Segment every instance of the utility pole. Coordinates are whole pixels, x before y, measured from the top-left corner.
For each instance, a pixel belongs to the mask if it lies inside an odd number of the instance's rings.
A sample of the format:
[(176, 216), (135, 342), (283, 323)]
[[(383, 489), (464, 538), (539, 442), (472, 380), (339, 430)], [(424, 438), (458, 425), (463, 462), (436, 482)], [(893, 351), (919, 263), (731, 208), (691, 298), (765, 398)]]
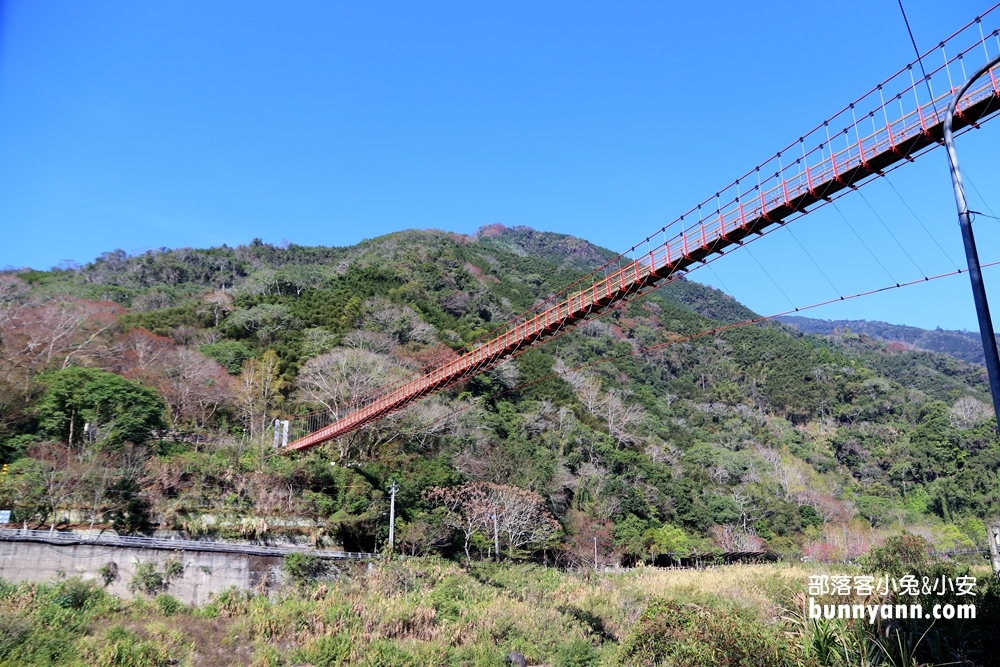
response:
[(390, 510), (389, 535), (389, 553), (391, 554), (394, 549), (394, 532), (395, 510), (395, 498), (398, 491), (398, 486), (395, 480), (392, 480), (390, 488), (391, 497)]
[(1000, 62), (1000, 55), (991, 60), (972, 75), (953, 95), (943, 123), (943, 133), (959, 219), (968, 265), (968, 269), (976, 308), (995, 413), (1000, 427), (1000, 357), (997, 350), (996, 340), (988, 303), (972, 226), (972, 222), (963, 186), (952, 134), (953, 119), (960, 99), (974, 82)]
[(595, 572), (599, 571), (598, 570), (598, 559), (597, 540), (596, 535), (593, 539), (594, 545), (594, 564)]
[[(954, 94), (948, 108), (943, 125), (943, 137), (946, 145), (950, 171), (972, 288), (979, 324), (995, 415), (1000, 433), (1000, 359), (976, 246), (970, 213), (963, 186), (952, 131), (953, 118), (961, 98), (975, 81), (988, 72), (1000, 62), (998, 55), (976, 71)], [(994, 576), (1000, 576), (1000, 523), (987, 521), (987, 534)]]

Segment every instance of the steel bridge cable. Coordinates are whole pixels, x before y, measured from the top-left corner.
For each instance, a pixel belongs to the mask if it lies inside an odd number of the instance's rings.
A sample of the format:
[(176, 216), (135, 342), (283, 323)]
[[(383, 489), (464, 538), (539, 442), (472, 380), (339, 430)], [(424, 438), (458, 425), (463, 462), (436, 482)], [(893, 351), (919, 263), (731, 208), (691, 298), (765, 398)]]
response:
[(994, 212), (986, 200), (976, 187), (972, 181), (969, 177), (965, 169), (960, 167), (960, 169), (964, 179), (966, 180), (983, 203), (986, 208), (990, 211), (991, 215), (985, 217), (992, 217), (996, 219), (1000, 219), (996, 216)]
[[(640, 295), (644, 296), (651, 293), (674, 282), (677, 278), (686, 276), (702, 266), (707, 266), (712, 262), (717, 260), (721, 255), (708, 259), (702, 260), (700, 265), (672, 271), (665, 279), (652, 286)], [(845, 191), (838, 193), (831, 199), (827, 201), (821, 201), (818, 206), (810, 210), (815, 210), (829, 203), (833, 204), (838, 213), (842, 217), (858, 238), (861, 243), (892, 280), (895, 281), (895, 279), (882, 264), (853, 227), (836, 205), (834, 201), (848, 192), (846, 189)], [(794, 219), (788, 221), (782, 225), (776, 225), (764, 230), (756, 236), (744, 241), (740, 247), (745, 246), (766, 236), (778, 230), (783, 226), (787, 226), (789, 222), (795, 221)], [(806, 309), (850, 299), (858, 296), (862, 296), (869, 293), (868, 292), (848, 297), (841, 297), (807, 307)], [(559, 338), (563, 335), (576, 329), (575, 325), (565, 328), (560, 327), (560, 331), (547, 339), (550, 341)], [(756, 320), (753, 321), (761, 321), (782, 315), (797, 312), (802, 309), (796, 309), (798, 310), (788, 311)], [(531, 348), (530, 347), (509, 356), (510, 360), (516, 358)], [(922, 281), (911, 281), (911, 283), (904, 283), (901, 285), (911, 284), (934, 279), (934, 277), (929, 278), (925, 277)], [(612, 310), (608, 309), (603, 312), (598, 314), (595, 319), (599, 319)], [(964, 273), (964, 269), (957, 268), (955, 273)], [(995, 264), (1000, 264), (1000, 262), (995, 262), (984, 266), (991, 266)], [(468, 373), (464, 373), (462, 381), (468, 377)], [(431, 393), (437, 393), (446, 388), (441, 388)], [(897, 168), (899, 164), (891, 166), (890, 169)], [(786, 295), (786, 299), (794, 306), (790, 299)], [(874, 291), (883, 291), (890, 288), (883, 288), (879, 290)], [(896, 286), (901, 286), (897, 281)], [(503, 392), (498, 395), (502, 395), (507, 392)], [(932, 148), (936, 145), (933, 145), (929, 148)], [(624, 257), (624, 254), (618, 257)], [(544, 378), (540, 380), (538, 381), (544, 381)], [(575, 324), (583, 323), (579, 322)]]
[[(853, 227), (852, 227), (848, 221), (849, 228), (850, 226), (852, 230), (866, 248), (876, 261), (876, 263), (879, 263), (880, 265), (890, 278), (893, 278), (891, 274), (887, 270), (883, 264), (879, 261), (877, 256), (872, 253), (870, 248), (864, 242), (864, 241)], [(658, 285), (635, 285), (634, 289), (637, 294), (640, 293), (644, 294), (658, 287)], [(383, 398), (387, 398), (392, 395), (393, 391), (391, 387), (386, 387), (384, 391), (380, 390), (372, 393), (374, 396), (380, 399)], [(917, 150), (918, 143), (911, 144), (913, 151), (917, 153), (921, 152), (925, 149), (929, 150), (935, 147), (935, 144), (932, 143), (928, 144), (921, 149)], [(419, 397), (415, 395), (410, 397), (402, 403), (398, 403), (396, 407), (401, 407), (406, 404)], [(784, 224), (793, 220), (800, 216), (805, 214), (807, 211), (804, 210), (799, 212), (799, 215), (791, 218), (787, 218), (783, 221), (783, 225)], [(693, 269), (690, 265), (678, 270), (678, 274), (683, 274)], [(467, 377), (472, 369), (467, 368), (465, 372), (462, 373), (462, 378)], [(883, 171), (887, 171), (892, 169), (898, 167), (900, 163), (890, 165), (887, 169)], [(837, 198), (842, 195), (846, 193), (846, 190), (838, 193), (833, 194), (833, 198)], [(625, 300), (629, 297), (629, 293), (624, 294), (625, 299), (620, 299), (619, 301)], [(518, 345), (525, 344), (528, 342), (526, 341), (518, 341)], [(618, 263), (620, 267), (621, 258), (625, 256), (623, 255), (625, 254), (619, 256)], [(478, 364), (475, 364), (477, 370), (483, 367)], [(407, 383), (402, 383), (400, 388), (405, 387)], [(552, 300), (550, 299), (542, 301), (543, 305), (546, 302)], [(823, 204), (821, 202), (817, 208), (821, 207)], [(703, 263), (706, 261), (702, 258), (700, 261)], [(594, 303), (591, 303), (590, 306), (593, 307)], [(838, 211), (841, 215), (843, 217), (842, 212)], [(976, 127), (976, 125), (972, 125), (971, 127)], [(578, 281), (577, 285), (578, 284), (583, 281)], [(671, 224), (676, 224), (677, 220), (675, 222)], [(659, 230), (656, 234), (660, 234)], [(487, 363), (489, 365), (493, 365), (488, 362)], [(863, 185), (863, 179), (859, 179), (862, 181)], [(610, 263), (612, 264), (615, 262), (613, 261)], [(422, 392), (420, 396), (424, 395)], [(997, 31), (994, 31), (995, 35)], [(911, 85), (911, 91), (913, 89)], [(900, 157), (904, 157), (901, 154)], [(453, 384), (450, 381), (449, 384)], [(905, 71), (904, 69), (900, 72)], [(856, 189), (855, 187), (851, 189)], [(809, 210), (814, 210), (813, 208)], [(826, 200), (829, 201), (829, 199)], [(680, 219), (683, 220), (683, 218)], [(298, 449), (298, 447), (295, 448)], [(697, 267), (692, 267), (695, 268)], [(786, 297), (787, 299), (787, 294)], [(588, 316), (589, 318), (589, 313)], [(445, 387), (440, 387), (443, 388)], [(436, 392), (431, 392), (434, 393)], [(756, 258), (755, 259), (756, 262)]]
[(931, 233), (903, 196), (901, 194), (886, 174), (885, 179), (900, 200), (932, 241), (955, 268), (959, 268), (957, 264)]
[(745, 248), (746, 251), (774, 285), (794, 309), (797, 313), (799, 309), (795, 304), (782, 289), (762, 264), (757, 259), (750, 250), (749, 248)]
[[(662, 280), (642, 293), (642, 297), (670, 284), (680, 277), (684, 277), (690, 274), (690, 273), (719, 259), (722, 255), (719, 255), (703, 261), (698, 265), (682, 269), (675, 269)], [(778, 230), (783, 226), (787, 227), (792, 222), (799, 218), (795, 218), (787, 221), (782, 225), (776, 225), (762, 231), (756, 236), (744, 240), (742, 244), (737, 247), (744, 247)], [(546, 340), (551, 341), (561, 337), (567, 333), (572, 332), (579, 325), (588, 320), (583, 320), (567, 326), (565, 323), (560, 323), (558, 331)], [(409, 380), (403, 381), (397, 386), (381, 387), (375, 390), (362, 399), (370, 397), (374, 395), (373, 401), (380, 397), (404, 386)], [(851, 191), (849, 189), (836, 194), (828, 201), (820, 201), (816, 207), (810, 209), (810, 212), (821, 208), (827, 204), (832, 204), (836, 207), (835, 200)], [(852, 230), (859, 239), (859, 240), (891, 279), (895, 281), (895, 278), (889, 273), (855, 230), (851, 227)], [(526, 348), (508, 356), (509, 359), (514, 359), (518, 357), (530, 348)], [(609, 309), (590, 319), (599, 319), (612, 311)], [(618, 261), (625, 257), (624, 253), (607, 263)], [(461, 381), (465, 381), (469, 376), (469, 372), (463, 373)], [(324, 412), (314, 413), (314, 415), (329, 415)], [(893, 164), (890, 169), (898, 167), (901, 163)], [(838, 213), (845, 219), (843, 213), (838, 209)], [(445, 388), (442, 388), (431, 393), (437, 393)], [(794, 303), (786, 296), (789, 301), (794, 307)], [(666, 227), (672, 226), (677, 223), (672, 223)], [(929, 147), (932, 148), (936, 146), (936, 144)], [(602, 269), (598, 269), (595, 273)], [(575, 284), (579, 284), (578, 280)]]
[[(930, 83), (930, 77), (927, 73), (922, 61), (922, 57), (916, 44), (912, 34), (906, 13), (901, 0), (897, 0), (909, 35), (917, 57), (917, 62), (923, 75), (923, 81), (930, 97), (929, 103), (934, 111), (936, 117), (938, 110)], [(606, 267), (617, 262), (620, 269), (620, 260), (626, 257), (628, 253), (635, 250), (644, 243), (647, 243), (656, 236), (678, 223), (683, 221), (684, 215), (652, 234), (644, 240), (634, 246), (629, 250), (615, 258), (610, 260), (603, 266), (574, 282), (570, 287), (574, 286), (582, 282), (588, 278), (597, 275)], [(504, 324), (509, 324), (516, 321), (519, 321), (522, 316), (532, 312), (536, 312), (536, 308), (541, 307), (565, 293), (568, 292), (569, 288), (565, 288), (543, 301), (535, 307), (526, 311), (521, 315), (510, 319)], [(912, 152), (918, 152), (924, 149), (917, 149), (916, 144), (912, 144), (907, 148), (907, 152), (904, 157), (910, 158)], [(488, 333), (484, 334), (483, 338), (500, 331), (504, 328), (503, 325), (495, 328)], [(973, 24), (971, 22), (944, 41), (947, 41)], [(946, 57), (946, 63), (934, 72), (944, 69), (949, 71), (949, 64)], [(701, 204), (699, 206), (690, 210), (686, 215), (692, 213), (701, 208)], [(835, 150), (828, 137), (827, 143), (830, 147), (831, 152)], [(987, 14), (995, 9), (1000, 5), (996, 5), (985, 12)], [(900, 104), (902, 104), (901, 93), (895, 98), (900, 100)], [(919, 112), (920, 105), (919, 100), (916, 100)], [(855, 118), (855, 130), (857, 133), (857, 122)], [(745, 176), (748, 176), (754, 172), (748, 172)], [(904, 68), (900, 73), (904, 72), (908, 68)], [(710, 202), (711, 198), (702, 203)], [(847, 134), (847, 127), (843, 132)], [(933, 50), (924, 55), (929, 55)], [(849, 106), (853, 111), (853, 105)], [(916, 91), (912, 86), (910, 89)], [(481, 338), (472, 343), (478, 342)]]
[[(911, 144), (909, 148), (907, 150), (907, 156), (908, 156), (910, 152), (918, 153), (922, 151), (924, 149), (919, 149), (917, 148), (917, 144)], [(608, 262), (606, 262), (606, 265), (610, 265), (615, 263), (617, 260), (619, 267), (621, 264), (621, 260), (625, 255), (625, 253), (624, 253), (620, 255), (615, 259), (611, 260)], [(543, 306), (547, 303), (553, 300), (552, 299), (557, 297), (555, 295), (551, 297), (542, 301), (541, 304)], [(664, 231), (661, 227), (661, 230), (659, 230), (649, 237), (650, 239), (661, 233), (663, 231)], [(676, 220), (671, 223), (667, 227), (667, 228), (671, 227), (681, 220), (683, 220), (683, 216), (680, 220)], [(962, 32), (961, 31), (965, 29), (965, 28), (963, 28), (947, 39), (949, 40), (956, 35), (957, 35)], [(936, 109), (936, 101), (934, 101), (932, 96), (931, 102), (931, 106)], [(600, 268), (596, 271), (591, 273), (590, 275), (592, 276), (597, 274), (600, 272)], [(381, 392), (378, 392), (377, 396), (381, 397), (386, 395)], [(925, 148), (929, 149), (934, 147), (933, 143), (930, 145), (923, 148)], [(490, 332), (490, 333), (494, 334), (499, 330), (499, 326), (498, 328)], [(986, 13), (988, 13), (996, 9), (996, 6), (987, 11)], [(578, 284), (584, 280), (583, 277), (574, 284)], [(525, 312), (536, 312), (537, 308), (536, 306), (536, 309), (533, 309)], [(647, 242), (645, 241), (644, 241), (637, 245), (632, 249), (636, 248), (643, 243)], [(893, 165), (888, 168), (890, 169), (894, 168), (899, 165), (898, 164), (897, 165)], [(943, 67), (939, 68), (939, 70), (944, 68), (945, 67), (947, 67), (947, 62), (946, 65)], [(897, 95), (897, 99), (901, 99), (900, 95)], [(900, 73), (904, 72), (906, 70), (905, 69), (900, 71)], [(969, 26), (966, 26), (966, 28), (970, 26), (973, 24), (970, 22)], [(911, 86), (910, 90), (914, 90), (915, 89)], [(997, 32), (998, 31), (994, 31), (994, 36)], [(929, 81), (927, 84), (929, 89)], [(484, 338), (488, 336), (490, 334), (487, 334)], [(692, 209), (692, 211), (690, 212), (692, 212), (696, 209)], [(831, 145), (831, 150), (833, 150), (832, 146)], [(922, 64), (921, 62), (921, 66), (922, 68)], [(840, 195), (836, 195), (834, 196), (838, 196)], [(846, 133), (846, 128), (845, 131)], [(510, 320), (513, 321), (515, 320)]]
[(926, 274), (907, 251), (895, 235), (889, 228), (882, 218), (877, 212), (867, 198), (865, 197), (864, 193), (859, 190), (858, 193), (876, 218), (901, 250), (915, 267), (919, 274), (926, 276)]
[(735, 293), (731, 290), (728, 287), (719, 275), (713, 269), (710, 264), (705, 264), (706, 268), (712, 273), (719, 282), (725, 292), (731, 297), (735, 299)]
[(882, 263), (877, 256), (869, 247), (851, 224), (835, 202), (831, 202), (840, 216), (855, 235), (863, 246), (891, 280), (898, 282), (895, 278)]
[(828, 283), (833, 289), (835, 293), (843, 299), (841, 292), (837, 288), (806, 248), (792, 231), (790, 226), (785, 226), (795, 241), (817, 269), (821, 275), (825, 278)]
[[(786, 311), (757, 317), (699, 332), (641, 348), (634, 349), (622, 354), (606, 357), (557, 372), (485, 397), (491, 400), (510, 394), (559, 377), (566, 374), (579, 371), (620, 359), (641, 354), (704, 337), (714, 335), (745, 326), (763, 323), (796, 312), (804, 311), (906, 287), (967, 273), (967, 269), (960, 268), (950, 272), (881, 287), (811, 304), (792, 311)], [(442, 417), (431, 423), (436, 424), (451, 418), (476, 406), (478, 404), (469, 404)], [(980, 265), (986, 268), (1000, 265), (999, 260)]]
[[(719, 259), (719, 256), (703, 261), (700, 265), (680, 270), (676, 269), (671, 271), (664, 279), (643, 292), (638, 296), (644, 296), (652, 293), (699, 268)], [(600, 313), (595, 317), (585, 319), (569, 325), (563, 322), (559, 323), (555, 333), (547, 338), (545, 342), (550, 342), (561, 337), (567, 333), (574, 331), (577, 326), (593, 319), (599, 319), (613, 310), (608, 309)], [(412, 380), (406, 380), (397, 385), (391, 385), (388, 387), (381, 387), (366, 395), (362, 400), (364, 400), (374, 396), (373, 401), (381, 396), (392, 392), (400, 388)], [(294, 417), (291, 419), (305, 419), (322, 418), (325, 423), (318, 428), (323, 428), (333, 423), (338, 417), (334, 417), (334, 421), (330, 419), (330, 413), (327, 411), (319, 411), (300, 417)], [(779, 227), (773, 227), (765, 230), (757, 236), (743, 242), (744, 246), (760, 239), (777, 230)], [(454, 384), (464, 381), (476, 373), (468, 369), (462, 375)], [(528, 347), (511, 354), (506, 360), (514, 360), (532, 347)], [(444, 387), (431, 393), (437, 393), (445, 389)], [(620, 303), (628, 300), (624, 297), (620, 301)], [(352, 409), (361, 409), (362, 405)], [(484, 364), (487, 360), (485, 360), (479, 364)], [(620, 254), (619, 259), (625, 256)], [(319, 430), (313, 427), (312, 431)]]

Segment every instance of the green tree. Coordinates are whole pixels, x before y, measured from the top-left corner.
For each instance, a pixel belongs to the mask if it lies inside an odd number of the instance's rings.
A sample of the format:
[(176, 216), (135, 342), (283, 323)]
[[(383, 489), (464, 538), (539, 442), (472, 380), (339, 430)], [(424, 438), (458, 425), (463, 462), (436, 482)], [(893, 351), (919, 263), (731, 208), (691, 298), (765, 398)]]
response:
[(118, 533), (124, 535), (130, 535), (138, 533), (151, 533), (154, 527), (152, 519), (150, 503), (144, 498), (139, 495), (141, 490), (138, 483), (134, 479), (123, 477), (116, 482), (107, 492), (113, 496), (112, 500), (115, 504), (115, 508), (111, 515), (113, 529)]
[[(153, 430), (165, 427), (166, 405), (156, 392), (115, 374), (95, 369), (70, 367), (52, 373), (48, 379), (48, 389), (38, 408), (39, 425), (47, 434), (71, 445), (82, 442), (89, 434), (96, 433), (101, 440), (115, 447), (129, 441), (140, 445), (149, 439)], [(87, 423), (90, 429), (84, 433)]]

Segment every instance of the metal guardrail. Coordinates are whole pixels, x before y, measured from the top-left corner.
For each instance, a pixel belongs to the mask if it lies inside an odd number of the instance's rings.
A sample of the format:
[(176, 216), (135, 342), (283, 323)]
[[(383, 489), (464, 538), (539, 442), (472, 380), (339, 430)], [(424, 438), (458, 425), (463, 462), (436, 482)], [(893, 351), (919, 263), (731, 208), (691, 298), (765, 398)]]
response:
[(54, 531), (19, 529), (0, 529), (0, 540), (5, 541), (35, 542), (63, 546), (82, 544), (95, 545), (123, 548), (141, 548), (161, 550), (215, 552), (262, 556), (283, 556), (295, 553), (307, 554), (327, 559), (358, 560), (372, 558), (375, 554), (360, 552), (354, 552), (319, 550), (306, 547), (241, 544), (224, 542), (123, 536), (111, 533), (103, 533), (95, 535)]
[(931, 551), (928, 553), (932, 556), (946, 556), (981, 554), (988, 554), (990, 549), (981, 549), (977, 548), (975, 549), (969, 549), (937, 551)]

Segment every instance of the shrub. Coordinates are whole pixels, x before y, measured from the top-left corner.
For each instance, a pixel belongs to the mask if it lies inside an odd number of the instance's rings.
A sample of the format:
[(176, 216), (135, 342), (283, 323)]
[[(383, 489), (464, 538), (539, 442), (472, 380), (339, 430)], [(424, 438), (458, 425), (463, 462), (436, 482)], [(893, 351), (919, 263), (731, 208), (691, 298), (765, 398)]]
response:
[(329, 564), (323, 559), (311, 554), (299, 553), (292, 553), (285, 556), (283, 563), (283, 571), (297, 584), (301, 585), (315, 580), (326, 574), (329, 570)]
[(149, 641), (142, 641), (135, 633), (131, 632), (120, 626), (113, 626), (108, 631), (106, 637), (108, 644), (97, 658), (96, 663), (97, 667), (164, 667), (172, 663), (164, 649)]
[(128, 585), (128, 589), (133, 592), (139, 592), (150, 595), (159, 591), (165, 587), (167, 582), (163, 573), (157, 571), (155, 561), (141, 561), (137, 560), (135, 572)]
[(596, 651), (589, 641), (577, 639), (560, 647), (555, 657), (554, 662), (555, 667), (592, 667), (596, 664), (598, 656)]
[(708, 610), (671, 601), (659, 601), (650, 605), (621, 645), (620, 664), (632, 667), (701, 667), (705, 665), (715, 665), (721, 667), (790, 667), (805, 664), (776, 630), (766, 626), (754, 618), (721, 610)]
[(184, 573), (185, 565), (177, 560), (172, 558), (165, 562), (165, 575), (166, 579), (172, 579), (180, 576)]
[(161, 594), (156, 597), (155, 602), (160, 612), (165, 616), (172, 616), (174, 615), (183, 609), (183, 604), (171, 595), (165, 594)]
[(30, 624), (24, 619), (16, 616), (2, 615), (0, 618), (0, 660), (4, 659), (14, 650), (28, 639), (30, 634), (31, 628)]
[(871, 549), (867, 554), (860, 559), (860, 564), (865, 571), (872, 574), (886, 574), (895, 577), (926, 569), (930, 562), (928, 551), (931, 547), (930, 543), (922, 537), (905, 533), (901, 535), (889, 537), (882, 546)]
[(337, 667), (351, 664), (351, 655), (352, 643), (350, 637), (344, 634), (337, 634), (322, 637), (297, 653), (295, 659), (296, 661), (311, 664), (317, 667)]
[(76, 577), (59, 583), (55, 588), (52, 600), (53, 604), (62, 608), (80, 610), (92, 605), (104, 593), (91, 582), (85, 582)]
[(108, 586), (119, 578), (117, 563), (113, 562), (109, 562), (99, 568), (98, 571), (102, 579), (104, 586)]
[(156, 561), (142, 561), (137, 559), (135, 572), (127, 588), (133, 592), (140, 592), (150, 595), (166, 589), (171, 580), (182, 575), (186, 565), (171, 557), (164, 563), (165, 567), (163, 572), (158, 571)]

